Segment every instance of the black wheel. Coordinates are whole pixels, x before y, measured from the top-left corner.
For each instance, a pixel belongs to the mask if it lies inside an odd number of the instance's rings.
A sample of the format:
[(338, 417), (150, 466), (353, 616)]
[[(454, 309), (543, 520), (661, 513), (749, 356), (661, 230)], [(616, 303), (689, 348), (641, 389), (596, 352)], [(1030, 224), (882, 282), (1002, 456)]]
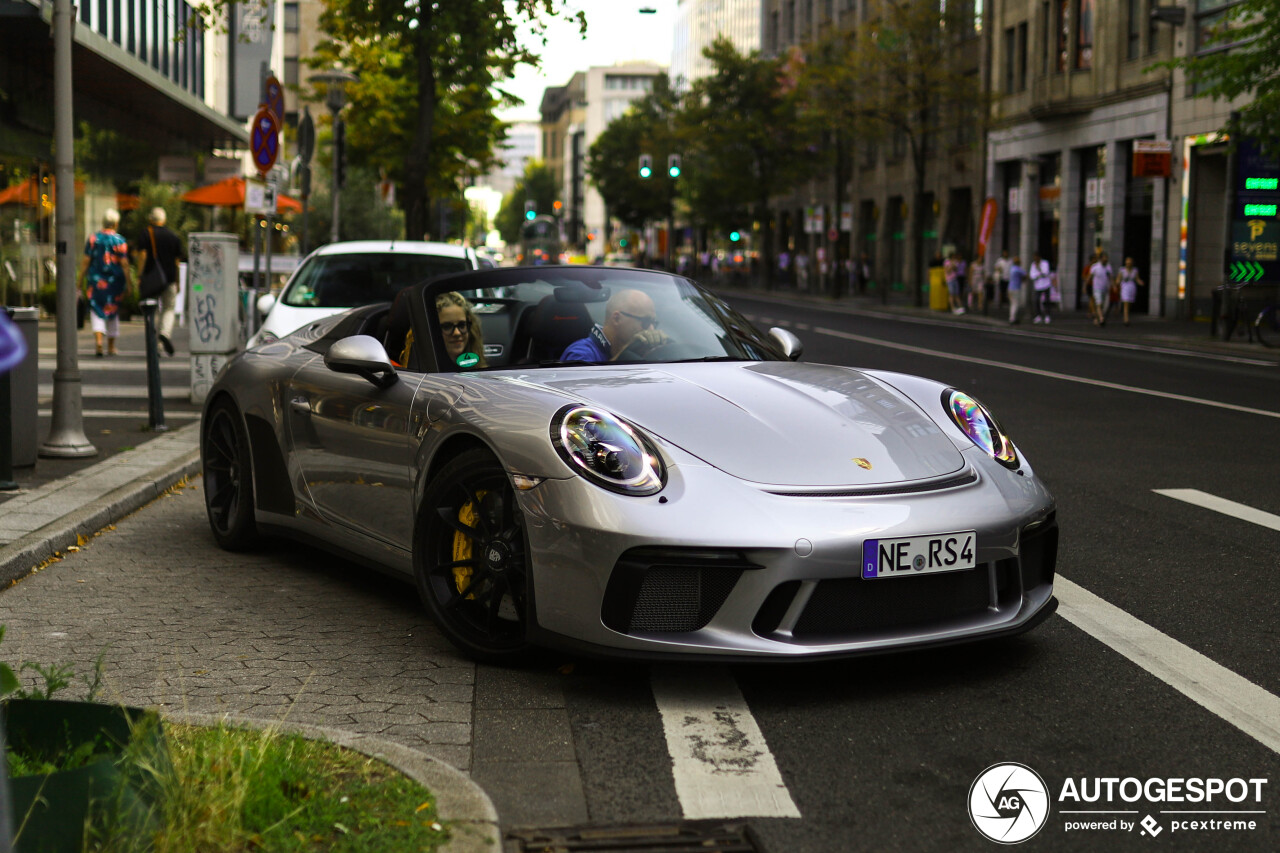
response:
[(252, 470), (250, 452), (246, 433), (239, 413), (233, 404), (224, 399), (213, 406), (203, 427), (201, 447), (206, 508), (211, 530), (221, 548), (234, 551), (245, 550), (257, 544), (260, 538), (254, 518)]
[(516, 663), (528, 656), (529, 566), (523, 517), (517, 505), (510, 477), (487, 450), (469, 450), (447, 463), (426, 490), (420, 512), (413, 554), (415, 579), (423, 603), (446, 637), (471, 658), (492, 663)]
[(1260, 343), (1268, 347), (1280, 346), (1280, 311), (1274, 306), (1268, 306), (1261, 311), (1254, 322), (1254, 331)]

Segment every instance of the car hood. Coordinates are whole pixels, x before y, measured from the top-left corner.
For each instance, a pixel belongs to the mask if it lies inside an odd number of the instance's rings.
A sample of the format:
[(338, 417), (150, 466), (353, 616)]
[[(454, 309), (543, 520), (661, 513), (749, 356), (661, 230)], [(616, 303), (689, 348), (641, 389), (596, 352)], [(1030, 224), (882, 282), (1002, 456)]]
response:
[(603, 367), (581, 368), (537, 377), (538, 383), (587, 403), (600, 405), (721, 470), (743, 480), (772, 485), (850, 487), (890, 484), (936, 477), (956, 472), (964, 466), (963, 455), (932, 419), (908, 398), (864, 373), (839, 367), (778, 362), (682, 364), (624, 368)]

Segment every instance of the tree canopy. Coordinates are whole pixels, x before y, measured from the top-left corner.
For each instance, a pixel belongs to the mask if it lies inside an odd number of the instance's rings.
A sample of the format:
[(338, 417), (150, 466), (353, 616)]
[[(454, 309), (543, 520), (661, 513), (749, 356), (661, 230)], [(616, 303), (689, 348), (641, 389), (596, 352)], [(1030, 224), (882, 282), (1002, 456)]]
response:
[(566, 0), (470, 0), (460, 3), (403, 4), (389, 0), (330, 0), (320, 22), (331, 38), (320, 46), (310, 64), (317, 69), (340, 63), (360, 78), (347, 86), (349, 103), (343, 115), (348, 127), (348, 149), (354, 162), (384, 170), (400, 189), (397, 196), (405, 212), (407, 237), (418, 239), (428, 232), (430, 202), (434, 196), (457, 194), (461, 177), (485, 173), (496, 163), (494, 151), (506, 132), (495, 111), (518, 101), (501, 87), (521, 64), (537, 64), (539, 57), (519, 43), (517, 25), (523, 20), (537, 33), (545, 30), (547, 17), (573, 16), (585, 34), (586, 20), (582, 12), (570, 13)]

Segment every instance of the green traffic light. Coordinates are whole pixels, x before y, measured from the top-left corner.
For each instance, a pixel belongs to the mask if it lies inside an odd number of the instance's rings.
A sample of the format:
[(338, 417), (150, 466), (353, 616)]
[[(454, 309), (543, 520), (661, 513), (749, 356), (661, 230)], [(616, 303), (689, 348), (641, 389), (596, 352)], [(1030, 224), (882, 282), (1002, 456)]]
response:
[(681, 173), (681, 169), (677, 166), (673, 166), (669, 168), (669, 176), (672, 178), (678, 178)]
[(532, 210), (528, 210), (525, 214), (526, 220), (531, 221), (536, 218), (536, 212)]
[(652, 175), (652, 171), (649, 166), (644, 166), (639, 170), (640, 177), (648, 179)]
[(729, 237), (732, 242), (738, 242), (741, 236), (739, 232), (735, 230), (730, 233)]

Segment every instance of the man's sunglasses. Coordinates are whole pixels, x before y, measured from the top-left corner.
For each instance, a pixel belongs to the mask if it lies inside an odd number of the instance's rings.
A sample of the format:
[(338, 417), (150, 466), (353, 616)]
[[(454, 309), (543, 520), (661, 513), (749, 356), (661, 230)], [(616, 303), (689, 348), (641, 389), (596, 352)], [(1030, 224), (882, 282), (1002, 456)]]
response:
[(620, 313), (637, 321), (646, 327), (658, 328), (660, 324), (658, 318), (651, 316), (643, 316), (620, 310)]

